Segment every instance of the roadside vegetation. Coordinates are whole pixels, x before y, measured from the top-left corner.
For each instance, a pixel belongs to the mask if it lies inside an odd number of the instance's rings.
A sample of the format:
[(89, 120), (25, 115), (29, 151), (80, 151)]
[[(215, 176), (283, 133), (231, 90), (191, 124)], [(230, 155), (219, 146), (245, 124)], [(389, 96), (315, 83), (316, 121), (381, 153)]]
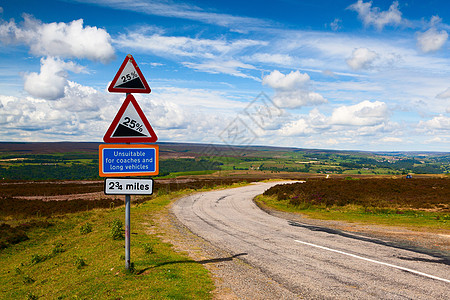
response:
[[(162, 242), (161, 238), (164, 234), (154, 221), (167, 210), (168, 205), (173, 199), (192, 192), (213, 187), (226, 186), (239, 184), (237, 179), (215, 181), (211, 180), (171, 184), (158, 184), (153, 196), (139, 198), (132, 201), (131, 220), (131, 248), (132, 268), (127, 272), (124, 267), (124, 244), (123, 225), (124, 213), (123, 200), (101, 199), (89, 202), (89, 207), (81, 200), (60, 201), (24, 200), (13, 198), (4, 199), (3, 205), (8, 202), (13, 204), (1, 208), (0, 225), (0, 298), (11, 299), (87, 299), (116, 299), (121, 298), (144, 299), (211, 299), (214, 286), (208, 271), (203, 267), (202, 262), (193, 261), (185, 254), (176, 252), (169, 243)], [(22, 182), (22, 187), (28, 186)], [(78, 211), (73, 207), (79, 207)]]
[[(167, 213), (169, 203), (179, 197), (197, 191), (241, 185), (248, 182), (261, 180), (263, 178), (223, 178), (221, 179), (205, 179), (177, 180), (156, 182), (153, 196), (133, 197), (131, 212), (131, 251), (132, 267), (129, 271), (125, 271), (124, 254), (124, 200), (102, 196), (94, 200), (77, 199), (77, 195), (81, 195), (85, 186), (89, 192), (103, 190), (103, 182), (89, 183), (79, 182), (77, 187), (75, 182), (9, 182), (0, 185), (0, 284), (0, 299), (117, 299), (121, 298), (144, 299), (211, 299), (214, 286), (209, 273), (200, 262), (193, 261), (185, 254), (175, 251), (170, 244), (163, 242), (164, 230), (158, 226), (156, 219)], [(39, 197), (50, 193), (46, 188), (50, 190), (52, 195), (65, 194), (65, 186), (74, 192), (70, 200), (62, 201), (28, 200), (20, 199), (20, 190), (23, 195)], [(59, 186), (52, 190), (51, 184)]]
[[(5, 299), (62, 299), (117, 299), (121, 298), (144, 299), (209, 299), (214, 286), (207, 270), (200, 264), (173, 250), (171, 245), (162, 242), (157, 232), (152, 233), (155, 224), (151, 217), (170, 201), (169, 196), (162, 196), (132, 207), (132, 222), (131, 255), (133, 266), (129, 272), (124, 269), (124, 244), (123, 235), (117, 235), (117, 226), (121, 226), (120, 221), (124, 215), (124, 208), (95, 210), (44, 219), (50, 227), (36, 226), (27, 231), (28, 240), (2, 250), (0, 254), (0, 296)], [(90, 224), (91, 230), (86, 229), (86, 224)]]
[(309, 179), (304, 183), (298, 183), (274, 186), (256, 200), (265, 205), (281, 210), (293, 212), (299, 212), (313, 218), (340, 220), (365, 223), (400, 226), (417, 229), (450, 231), (450, 178), (444, 177), (440, 178), (436, 177), (407, 179), (401, 178), (356, 178), (349, 177), (338, 179)]

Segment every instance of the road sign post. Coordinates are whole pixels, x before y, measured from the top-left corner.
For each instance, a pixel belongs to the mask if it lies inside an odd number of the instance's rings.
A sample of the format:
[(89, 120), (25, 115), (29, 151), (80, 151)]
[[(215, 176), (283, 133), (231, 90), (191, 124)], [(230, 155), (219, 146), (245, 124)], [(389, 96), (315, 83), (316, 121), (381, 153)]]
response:
[(131, 201), (131, 197), (129, 194), (125, 195), (125, 268), (129, 271), (131, 267), (130, 248), (130, 238), (131, 232), (130, 215)]
[[(104, 177), (133, 176), (148, 176), (159, 175), (159, 149), (157, 145), (130, 145), (130, 143), (153, 143), (157, 141), (157, 137), (146, 117), (131, 93), (150, 93), (151, 89), (131, 54), (128, 54), (108, 88), (109, 92), (126, 93), (126, 98), (120, 109), (106, 133), (103, 139), (105, 143), (127, 143), (127, 145), (99, 145), (99, 176)], [(131, 267), (130, 250), (130, 237), (131, 233), (130, 220), (130, 212), (131, 194), (153, 194), (153, 179), (137, 179), (124, 178), (120, 179), (105, 179), (105, 194), (125, 194), (125, 268), (129, 271)]]

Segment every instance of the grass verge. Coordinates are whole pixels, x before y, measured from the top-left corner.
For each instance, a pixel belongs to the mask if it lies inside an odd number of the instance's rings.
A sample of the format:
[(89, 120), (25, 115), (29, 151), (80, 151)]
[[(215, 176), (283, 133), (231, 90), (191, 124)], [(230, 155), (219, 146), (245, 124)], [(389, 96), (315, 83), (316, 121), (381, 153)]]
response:
[(53, 225), (46, 228), (36, 227), (27, 232), (29, 239), (20, 243), (4, 249), (0, 253), (0, 298), (7, 299), (71, 299), (75, 298), (88, 299), (119, 299), (123, 298), (142, 299), (210, 299), (214, 285), (207, 270), (200, 264), (190, 259), (186, 255), (175, 252), (170, 245), (161, 241), (154, 219), (155, 215), (162, 210), (176, 197), (183, 195), (187, 191), (180, 191), (159, 196), (140, 204), (132, 204), (131, 213), (131, 258), (133, 265), (133, 272), (126, 272), (124, 266), (124, 239), (113, 239), (111, 227), (115, 220), (124, 220), (124, 207), (92, 210), (88, 212), (73, 213), (44, 219)]
[(388, 208), (369, 208), (353, 204), (342, 206), (332, 206), (328, 207), (317, 205), (292, 205), (289, 200), (278, 200), (275, 195), (269, 196), (261, 195), (254, 198), (258, 205), (265, 206), (277, 210), (294, 213), (298, 213), (314, 219), (331, 220), (336, 220), (354, 223), (371, 224), (391, 226), (399, 226), (413, 230), (435, 232), (450, 233), (450, 214), (441, 212), (430, 212), (418, 210), (404, 210)]

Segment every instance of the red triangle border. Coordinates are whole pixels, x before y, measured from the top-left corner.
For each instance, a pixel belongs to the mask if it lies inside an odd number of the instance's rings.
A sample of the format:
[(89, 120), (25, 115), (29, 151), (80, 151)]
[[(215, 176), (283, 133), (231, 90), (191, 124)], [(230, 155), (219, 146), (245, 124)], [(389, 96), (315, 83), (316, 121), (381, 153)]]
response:
[[(110, 92), (127, 93), (151, 93), (151, 90), (147, 82), (136, 62), (131, 54), (128, 54), (124, 60), (122, 64), (108, 88), (109, 93)], [(146, 89), (128, 88), (114, 88), (114, 87), (122, 72), (129, 60), (130, 60), (138, 74), (145, 88)]]
[[(129, 94), (126, 98), (112, 122), (110, 126), (104, 136), (102, 140), (106, 143), (136, 143), (134, 142), (143, 143), (153, 143), (157, 141), (157, 136), (139, 105), (133, 95)], [(133, 105), (142, 121), (143, 124), (146, 128), (150, 135), (149, 137), (113, 137), (114, 131), (117, 127), (122, 117), (130, 102)]]

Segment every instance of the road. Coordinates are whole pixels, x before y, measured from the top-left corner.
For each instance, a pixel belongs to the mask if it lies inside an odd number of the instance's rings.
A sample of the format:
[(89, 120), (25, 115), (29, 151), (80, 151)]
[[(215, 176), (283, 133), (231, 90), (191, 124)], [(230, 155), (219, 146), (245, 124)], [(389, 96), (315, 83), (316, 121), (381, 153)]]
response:
[(450, 266), (448, 260), (431, 254), (403, 248), (375, 239), (316, 226), (312, 226), (275, 217), (262, 211), (253, 203), (252, 199), (277, 183), (255, 183), (244, 187), (200, 193), (177, 200), (172, 209), (177, 218), (195, 234), (262, 271), (266, 275), (300, 298), (315, 299), (450, 299)]

